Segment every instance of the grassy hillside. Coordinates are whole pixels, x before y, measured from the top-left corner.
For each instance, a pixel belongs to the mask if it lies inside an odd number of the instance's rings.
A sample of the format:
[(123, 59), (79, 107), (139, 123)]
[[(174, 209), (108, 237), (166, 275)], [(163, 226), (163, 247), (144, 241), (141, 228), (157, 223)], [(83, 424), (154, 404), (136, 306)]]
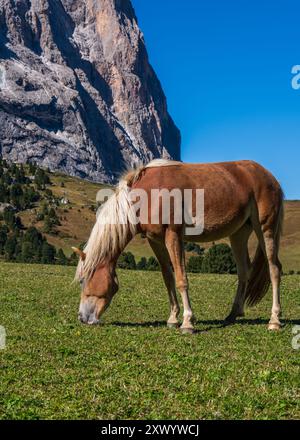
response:
[(121, 288), (104, 317), (103, 325), (93, 327), (81, 325), (77, 319), (79, 300), (79, 287), (71, 284), (75, 268), (55, 266), (7, 264), (0, 265), (0, 324), (7, 329), (7, 348), (0, 351), (0, 419), (85, 419), (244, 419), (300, 419), (299, 381), (300, 377), (299, 351), (292, 349), (292, 326), (300, 323), (299, 276), (287, 276), (283, 278), (284, 306), (284, 328), (278, 333), (268, 332), (266, 325), (270, 315), (271, 296), (270, 292), (260, 305), (248, 311), (246, 317), (233, 326), (222, 328), (222, 321), (230, 308), (237, 277), (224, 275), (190, 275), (191, 297), (197, 321), (197, 334), (184, 336), (177, 330), (165, 327), (169, 311), (167, 296), (161, 277), (155, 273), (118, 270)]
[[(92, 226), (95, 220), (95, 212), (91, 210), (91, 206), (95, 206), (97, 192), (101, 187), (101, 185), (92, 183), (63, 175), (57, 174), (50, 174), (52, 184), (50, 188), (55, 197), (69, 199), (68, 205), (62, 205), (56, 209), (58, 215), (60, 219), (61, 225), (56, 228), (56, 234), (44, 234), (49, 242), (58, 248), (62, 248), (68, 256), (71, 252), (71, 246), (78, 245), (87, 239)], [(30, 226), (34, 226), (38, 229), (43, 230), (43, 222), (36, 221), (36, 211), (40, 210), (38, 204), (35, 209), (26, 210), (19, 214), (23, 223), (26, 227)]]
[(285, 201), (285, 215), (284, 232), (282, 242), (282, 248), (281, 255), (285, 268), (300, 271), (300, 201)]

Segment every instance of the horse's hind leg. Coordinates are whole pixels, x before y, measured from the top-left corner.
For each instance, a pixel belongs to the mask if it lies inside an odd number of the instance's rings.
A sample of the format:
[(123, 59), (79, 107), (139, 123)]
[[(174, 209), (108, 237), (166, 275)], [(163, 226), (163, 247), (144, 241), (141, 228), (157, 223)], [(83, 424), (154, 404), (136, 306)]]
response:
[(237, 317), (244, 316), (244, 307), (246, 291), (247, 287), (247, 283), (249, 279), (251, 271), (251, 263), (248, 250), (248, 241), (253, 229), (251, 223), (246, 223), (240, 230), (230, 237), (230, 240), (233, 253), (237, 265), (238, 279), (238, 286), (235, 298), (233, 304), (232, 309), (229, 315), (225, 320), (226, 324), (230, 324), (235, 322)]
[(255, 231), (259, 240), (261, 247), (268, 262), (269, 269), (272, 286), (272, 294), (273, 298), (271, 316), (268, 326), (269, 330), (279, 330), (281, 326), (280, 317), (281, 312), (280, 295), (280, 289), (282, 266), (278, 256), (279, 252), (280, 241), (282, 221), (282, 212), (280, 208), (278, 208), (278, 212), (274, 212), (265, 219), (263, 224), (254, 224)]
[(170, 304), (170, 316), (167, 322), (168, 327), (178, 327), (179, 323), (178, 318), (180, 310), (177, 298), (176, 291), (174, 276), (172, 268), (168, 251), (164, 242), (148, 237), (148, 241), (160, 264), (164, 281), (168, 292)]
[(279, 248), (279, 243), (271, 229), (263, 233), (264, 237), (265, 249), (270, 271), (270, 275), (272, 286), (272, 293), (273, 299), (271, 315), (270, 321), (268, 326), (269, 330), (279, 330), (281, 326), (280, 317), (281, 312), (280, 295), (280, 287), (282, 267), (281, 263), (278, 256)]

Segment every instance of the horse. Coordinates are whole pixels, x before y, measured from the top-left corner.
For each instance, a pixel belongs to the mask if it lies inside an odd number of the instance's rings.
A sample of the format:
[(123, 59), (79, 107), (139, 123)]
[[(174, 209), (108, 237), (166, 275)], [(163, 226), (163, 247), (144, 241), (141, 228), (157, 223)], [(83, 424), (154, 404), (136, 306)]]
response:
[[(280, 287), (282, 268), (278, 255), (284, 215), (284, 195), (280, 185), (274, 176), (258, 163), (248, 160), (231, 162), (194, 164), (158, 159), (128, 172), (120, 180), (115, 192), (103, 205), (83, 251), (72, 248), (80, 257), (76, 272), (75, 280), (79, 280), (82, 288), (78, 319), (83, 323), (98, 324), (102, 315), (110, 304), (119, 287), (116, 268), (118, 258), (132, 238), (139, 233), (145, 235), (160, 265), (170, 304), (170, 315), (166, 325), (170, 327), (179, 327), (179, 317), (180, 309), (176, 292), (176, 287), (181, 295), (183, 307), (183, 321), (180, 328), (183, 333), (194, 333), (194, 318), (188, 290), (188, 282), (185, 264), (184, 241), (190, 241), (202, 243), (214, 241), (229, 237), (232, 250), (237, 266), (238, 284), (231, 311), (223, 324), (234, 324), (238, 317), (243, 317), (245, 304), (252, 306), (260, 302), (272, 284), (273, 299), (270, 320), (268, 326), (269, 330), (280, 330)], [(186, 235), (187, 224), (185, 219), (179, 224), (171, 219), (168, 224), (159, 213), (159, 222), (152, 223), (148, 217), (142, 221), (137, 217), (142, 208), (149, 208), (152, 202), (150, 195), (153, 189), (178, 190), (182, 192), (186, 189), (204, 189), (204, 225), (199, 235)], [(140, 190), (149, 195), (146, 201), (140, 201), (140, 211), (135, 210), (130, 193), (134, 190)], [(251, 262), (247, 243), (253, 231), (257, 235), (258, 243), (255, 256)], [(162, 209), (162, 197), (159, 201), (158, 209)], [(195, 196), (193, 195), (193, 214), (195, 210)], [(122, 217), (123, 221), (114, 221)]]

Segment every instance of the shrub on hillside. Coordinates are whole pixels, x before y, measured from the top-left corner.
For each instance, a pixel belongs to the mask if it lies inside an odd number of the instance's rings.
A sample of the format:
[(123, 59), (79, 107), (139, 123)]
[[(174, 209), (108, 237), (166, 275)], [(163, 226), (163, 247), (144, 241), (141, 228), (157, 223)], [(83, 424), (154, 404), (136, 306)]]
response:
[(55, 247), (51, 245), (46, 241), (45, 241), (42, 246), (42, 251), (41, 262), (44, 264), (54, 264), (55, 260), (56, 252)]
[(155, 257), (151, 256), (151, 258), (150, 256), (147, 262), (146, 269), (146, 270), (151, 271), (158, 271), (160, 268), (160, 266), (158, 262)]
[(56, 264), (61, 265), (66, 265), (68, 264), (68, 260), (64, 253), (62, 249), (59, 249), (57, 253)]
[(203, 260), (202, 267), (202, 272), (204, 273), (233, 274), (237, 273), (236, 265), (231, 248), (226, 244), (218, 244), (212, 246), (206, 253)]
[(187, 272), (194, 273), (200, 273), (202, 272), (203, 256), (191, 256), (188, 261), (186, 269), (187, 269)]
[(124, 252), (120, 255), (117, 266), (122, 269), (135, 270), (136, 268), (136, 264), (134, 255), (130, 252)]
[(197, 244), (192, 242), (185, 242), (184, 244), (184, 248), (186, 252), (191, 252), (195, 253), (200, 256), (204, 254), (205, 249)]
[(143, 256), (137, 264), (137, 270), (147, 270), (147, 259), (144, 257)]

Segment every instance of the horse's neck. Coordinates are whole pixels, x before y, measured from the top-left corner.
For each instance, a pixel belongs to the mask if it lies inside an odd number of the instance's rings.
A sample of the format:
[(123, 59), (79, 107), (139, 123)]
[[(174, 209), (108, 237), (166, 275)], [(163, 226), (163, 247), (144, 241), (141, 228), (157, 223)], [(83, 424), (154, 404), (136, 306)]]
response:
[(126, 240), (123, 244), (123, 245), (118, 247), (118, 248), (112, 257), (111, 260), (117, 262), (118, 259), (123, 252), (124, 250), (131, 241), (132, 241), (136, 234), (132, 234), (131, 231), (128, 231), (126, 238)]

